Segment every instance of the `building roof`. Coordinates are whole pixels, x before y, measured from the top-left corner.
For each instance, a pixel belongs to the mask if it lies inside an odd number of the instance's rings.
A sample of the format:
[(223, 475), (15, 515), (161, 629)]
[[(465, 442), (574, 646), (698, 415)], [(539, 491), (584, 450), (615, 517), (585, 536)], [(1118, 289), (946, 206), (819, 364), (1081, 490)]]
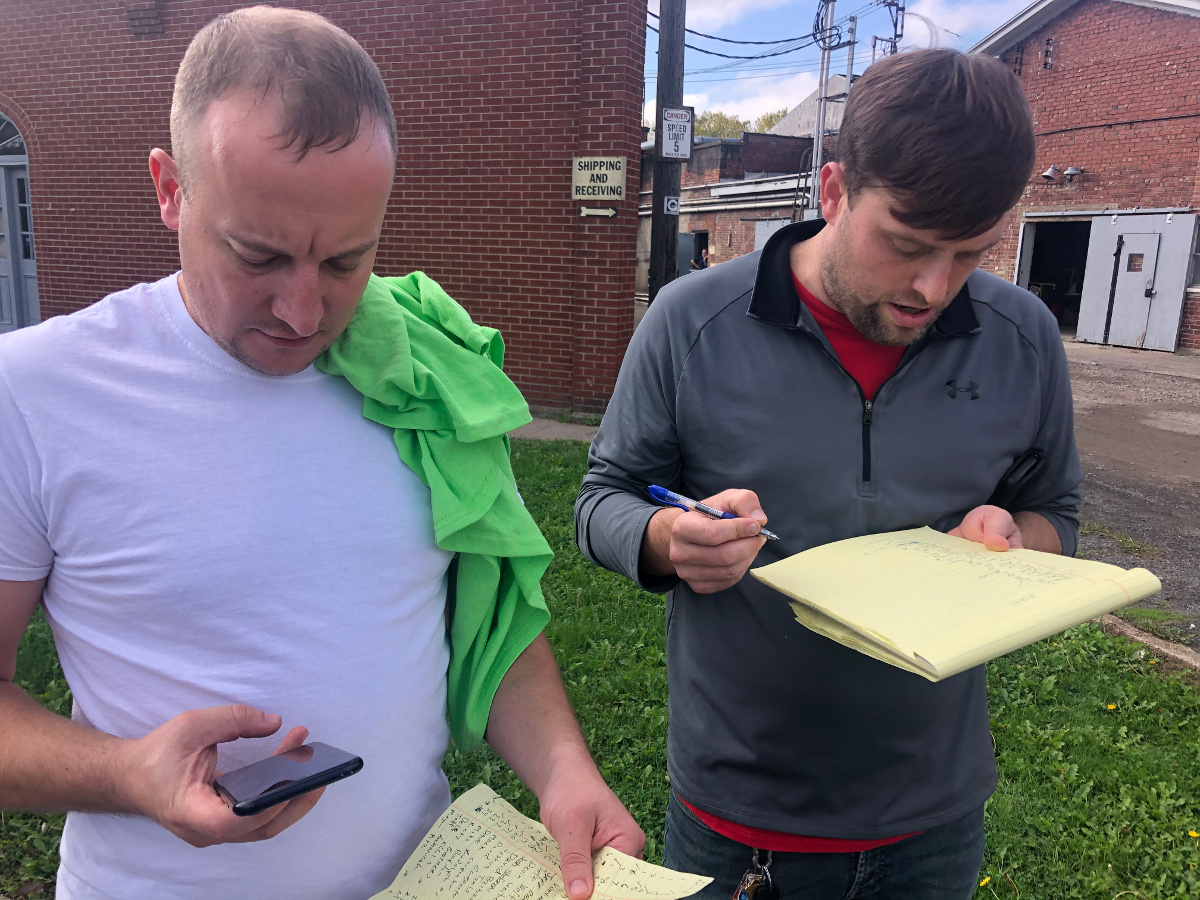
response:
[[(1082, 0), (1039, 0), (1023, 10), (970, 48), (967, 52), (982, 53), (998, 56), (1074, 6)], [(1120, 2), (1182, 14), (1200, 17), (1200, 0), (1113, 0)]]
[[(816, 129), (817, 107), (817, 92), (815, 89), (811, 94), (792, 109), (777, 123), (768, 130), (770, 134), (805, 137), (811, 137)], [(844, 107), (844, 99), (829, 100), (827, 105), (825, 127), (827, 131), (836, 131), (840, 128)], [(834, 96), (845, 94), (845, 75), (833, 74), (828, 79), (827, 93)]]

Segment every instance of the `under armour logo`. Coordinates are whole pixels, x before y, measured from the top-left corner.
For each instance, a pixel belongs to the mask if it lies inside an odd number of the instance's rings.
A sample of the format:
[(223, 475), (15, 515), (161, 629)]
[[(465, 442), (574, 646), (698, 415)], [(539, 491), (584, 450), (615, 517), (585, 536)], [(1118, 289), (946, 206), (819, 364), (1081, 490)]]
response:
[(973, 381), (969, 382), (968, 387), (959, 387), (956, 380), (951, 380), (945, 383), (948, 389), (947, 396), (951, 399), (955, 399), (959, 393), (970, 393), (970, 400), (977, 400), (979, 397), (978, 389), (979, 385)]

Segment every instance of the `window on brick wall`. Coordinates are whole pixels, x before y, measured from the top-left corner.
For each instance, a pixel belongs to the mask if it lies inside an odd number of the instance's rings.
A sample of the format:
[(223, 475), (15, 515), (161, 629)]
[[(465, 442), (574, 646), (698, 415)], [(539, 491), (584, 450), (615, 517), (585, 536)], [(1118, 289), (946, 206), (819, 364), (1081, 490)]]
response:
[(27, 153), (24, 140), (14, 124), (4, 116), (0, 114), (0, 155), (13, 156), (23, 156)]
[(1200, 229), (1197, 229), (1193, 248), (1192, 265), (1188, 283), (1190, 287), (1200, 288)]

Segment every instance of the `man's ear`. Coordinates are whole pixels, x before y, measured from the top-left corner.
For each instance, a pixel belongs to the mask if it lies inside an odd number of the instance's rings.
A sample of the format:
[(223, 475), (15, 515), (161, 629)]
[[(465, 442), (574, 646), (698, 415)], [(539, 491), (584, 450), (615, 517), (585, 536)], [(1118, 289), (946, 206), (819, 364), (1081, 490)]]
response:
[(820, 201), (822, 216), (829, 225), (835, 225), (838, 217), (849, 205), (844, 168), (838, 162), (829, 162), (824, 165), (820, 173)]
[(156, 148), (151, 151), (149, 158), (149, 170), (156, 189), (161, 219), (169, 229), (177, 231), (179, 227), (180, 209), (183, 193), (179, 182), (176, 162), (162, 149)]

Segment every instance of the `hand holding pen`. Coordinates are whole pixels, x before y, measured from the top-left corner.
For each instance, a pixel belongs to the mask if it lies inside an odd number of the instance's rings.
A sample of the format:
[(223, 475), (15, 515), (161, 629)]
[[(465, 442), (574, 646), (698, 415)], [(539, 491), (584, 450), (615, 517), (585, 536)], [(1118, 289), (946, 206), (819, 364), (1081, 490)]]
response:
[(707, 514), (688, 505), (689, 498), (680, 497), (677, 502), (662, 495), (671, 505), (700, 515), (690, 515), (665, 508), (650, 519), (643, 538), (639, 567), (644, 576), (676, 576), (686, 582), (696, 593), (707, 594), (727, 589), (741, 580), (768, 539), (763, 527), (767, 520), (754, 491), (732, 489), (722, 492), (695, 504), (713, 510)]
[[(653, 499), (662, 504), (693, 511), (698, 512), (712, 519), (733, 519), (740, 518), (737, 514), (710, 506), (700, 501), (696, 501), (657, 485), (649, 485), (648, 491)], [(778, 536), (766, 529), (760, 527), (760, 534), (768, 540), (779, 540)]]

